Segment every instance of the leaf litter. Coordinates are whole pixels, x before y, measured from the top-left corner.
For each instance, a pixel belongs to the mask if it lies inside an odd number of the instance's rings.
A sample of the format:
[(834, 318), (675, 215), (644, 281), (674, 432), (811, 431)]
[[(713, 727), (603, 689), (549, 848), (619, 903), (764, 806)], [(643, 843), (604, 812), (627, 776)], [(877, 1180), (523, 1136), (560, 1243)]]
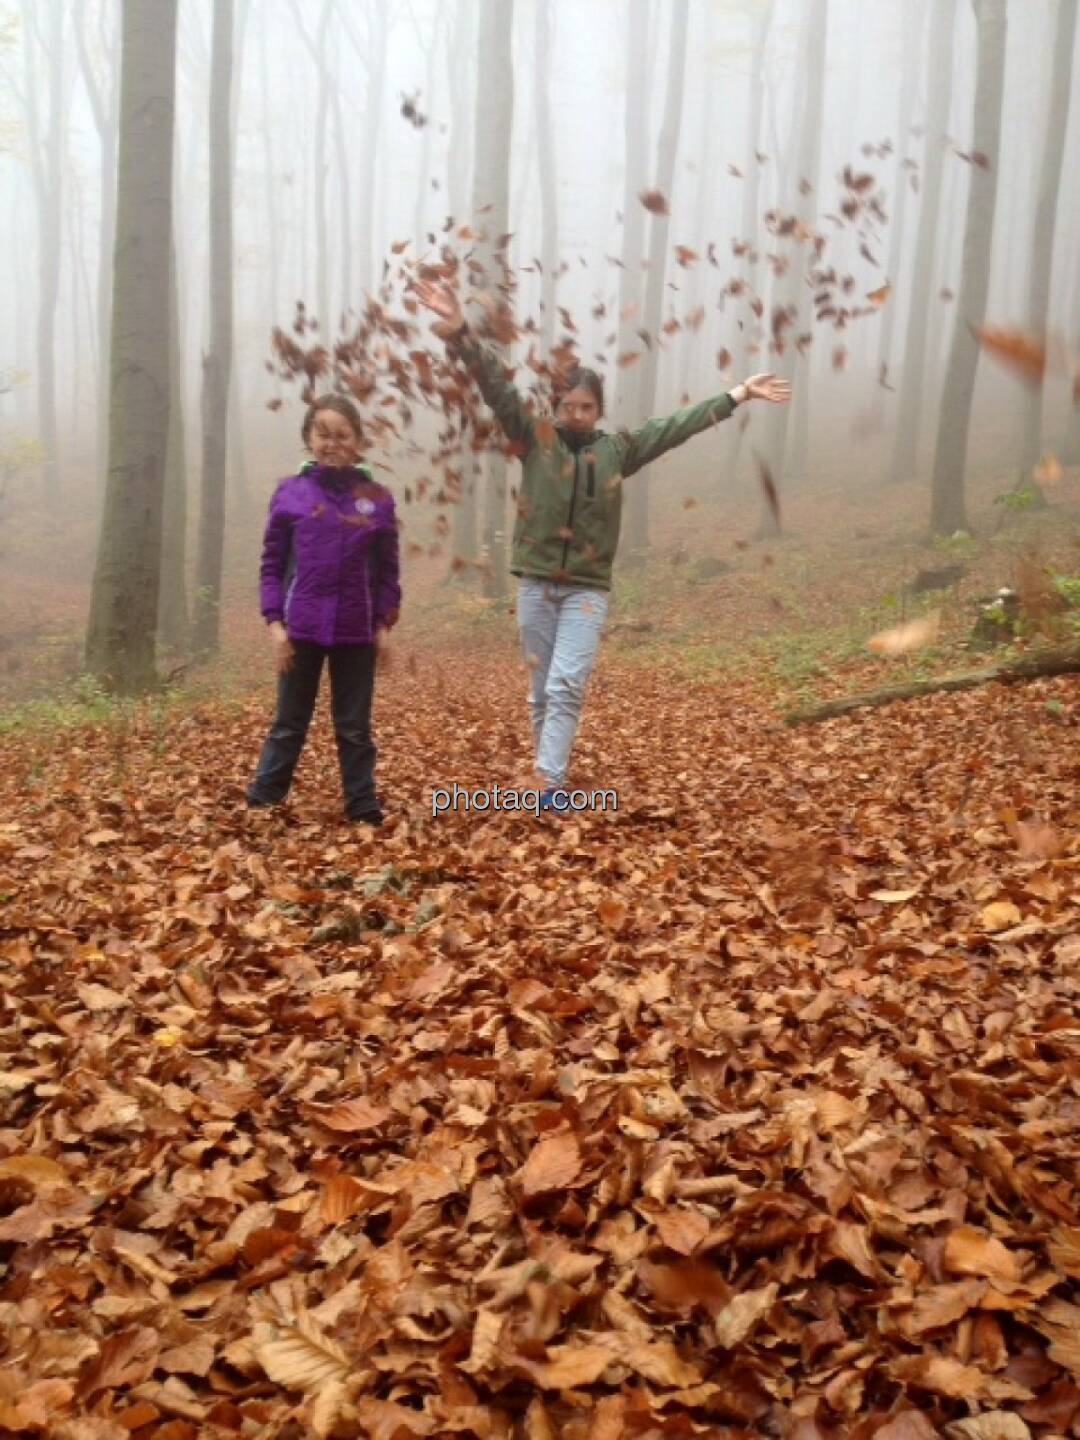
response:
[[(530, 817), (424, 816), (426, 792), (444, 770), (466, 785), (524, 758), (519, 736), (490, 726), (505, 704), (504, 658), (443, 671), (434, 657), (387, 676), (379, 726), (386, 789), (403, 813), (396, 829), (358, 837), (337, 822), (329, 745), (290, 812), (248, 817), (238, 803), (263, 709), (205, 705), (174, 722), (164, 756), (149, 733), (119, 747), (101, 730), (39, 757), (30, 739), (12, 741), (0, 828), (5, 1065), (0, 1076), (0, 1311), (7, 1339), (0, 1425), (40, 1434), (690, 1435), (764, 1433), (1066, 1434), (1080, 1412), (1078, 1168), (1080, 1056), (1075, 747), (1043, 747), (1036, 781), (1016, 771), (1014, 696), (956, 694), (803, 735), (777, 734), (752, 696), (687, 689), (608, 663), (582, 735), (579, 765), (620, 790), (620, 811), (548, 824)], [(665, 715), (665, 758), (643, 793), (633, 779), (656, 747), (655, 716)], [(345, 905), (364, 923), (334, 933)]]

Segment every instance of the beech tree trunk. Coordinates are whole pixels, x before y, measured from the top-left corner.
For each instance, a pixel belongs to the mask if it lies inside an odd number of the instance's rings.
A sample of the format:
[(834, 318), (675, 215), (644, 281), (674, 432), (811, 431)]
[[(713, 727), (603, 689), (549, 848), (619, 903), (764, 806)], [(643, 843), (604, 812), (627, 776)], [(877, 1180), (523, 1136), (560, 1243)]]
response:
[(202, 366), (202, 464), (193, 638), (195, 653), (202, 659), (216, 653), (219, 643), (230, 392), (233, 344), (232, 146), (230, 101), (233, 63), (233, 0), (214, 0), (210, 88), (210, 213), (209, 217), (210, 341)]
[(986, 168), (972, 164), (965, 228), (962, 269), (955, 326), (945, 375), (932, 480), (930, 525), (933, 533), (945, 535), (968, 529), (965, 496), (965, 477), (970, 419), (980, 349), (972, 330), (985, 320), (998, 179), (1007, 28), (1006, 0), (974, 0), (977, 25), (977, 65), (972, 150), (986, 156)]
[(155, 644), (160, 572), (163, 488), (169, 413), (169, 284), (177, 0), (126, 0), (122, 9), (120, 131), (110, 382), (109, 472), (91, 601), (86, 654), (88, 668), (110, 689), (134, 694), (155, 682)]

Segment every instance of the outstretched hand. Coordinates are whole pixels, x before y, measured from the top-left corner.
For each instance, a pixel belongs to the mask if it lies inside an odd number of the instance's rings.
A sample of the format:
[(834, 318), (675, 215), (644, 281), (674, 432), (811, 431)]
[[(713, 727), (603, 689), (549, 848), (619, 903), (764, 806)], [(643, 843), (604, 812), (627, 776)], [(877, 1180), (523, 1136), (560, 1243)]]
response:
[(448, 287), (427, 281), (418, 281), (412, 286), (413, 292), (421, 303), (439, 317), (443, 323), (435, 326), (436, 333), (451, 334), (460, 329), (464, 322), (464, 316), (456, 296)]
[(789, 381), (779, 378), (772, 373), (760, 373), (750, 377), (744, 382), (748, 399), (760, 399), (775, 403), (785, 403), (791, 399), (791, 386)]

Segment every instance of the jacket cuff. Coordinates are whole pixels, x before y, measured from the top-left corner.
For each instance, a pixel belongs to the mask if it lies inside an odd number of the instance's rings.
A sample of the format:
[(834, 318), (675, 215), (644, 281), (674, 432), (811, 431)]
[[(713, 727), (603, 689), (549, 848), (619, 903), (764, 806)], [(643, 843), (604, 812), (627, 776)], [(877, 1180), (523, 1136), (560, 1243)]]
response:
[(283, 610), (277, 609), (269, 609), (262, 612), (264, 619), (268, 625), (277, 622), (282, 622), (284, 618)]

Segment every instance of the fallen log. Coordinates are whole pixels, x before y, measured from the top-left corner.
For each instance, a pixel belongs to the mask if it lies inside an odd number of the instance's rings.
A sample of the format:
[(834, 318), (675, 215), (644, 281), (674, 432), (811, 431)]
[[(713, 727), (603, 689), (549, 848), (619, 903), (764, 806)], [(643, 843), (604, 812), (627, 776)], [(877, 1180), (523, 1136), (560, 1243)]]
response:
[(1064, 646), (1034, 651), (991, 667), (885, 687), (804, 706), (788, 712), (783, 719), (788, 726), (814, 723), (861, 709), (877, 707), (898, 700), (912, 699), (939, 691), (957, 691), (973, 688), (991, 682), (1010, 683), (1040, 677), (1080, 672), (1080, 640)]

